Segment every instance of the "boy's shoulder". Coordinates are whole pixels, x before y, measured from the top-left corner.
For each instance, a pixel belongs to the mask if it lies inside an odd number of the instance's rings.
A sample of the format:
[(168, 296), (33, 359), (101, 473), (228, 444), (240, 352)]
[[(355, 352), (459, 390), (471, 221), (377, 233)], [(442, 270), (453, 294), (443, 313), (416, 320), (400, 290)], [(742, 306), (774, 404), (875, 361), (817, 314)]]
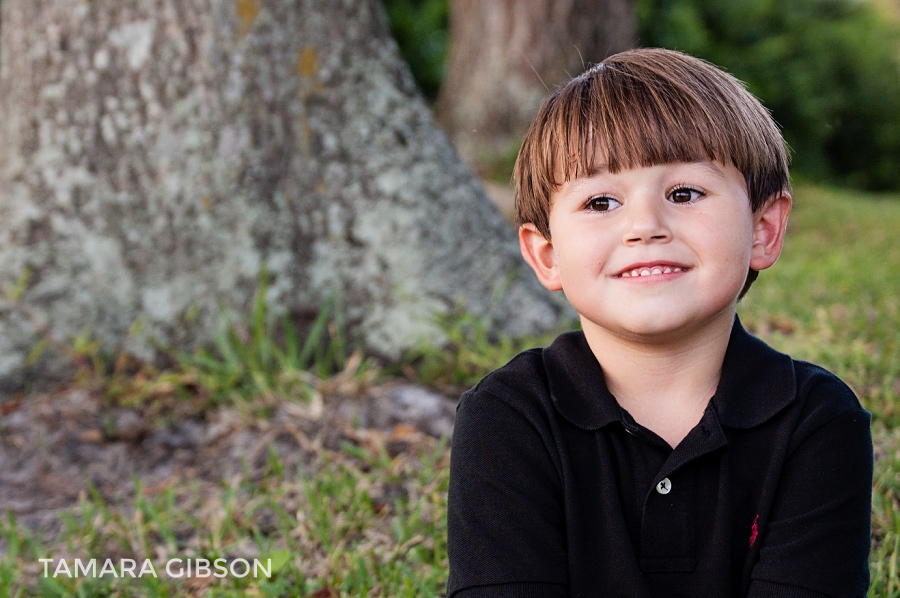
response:
[(802, 421), (814, 420), (823, 424), (841, 416), (852, 413), (856, 413), (869, 419), (869, 415), (850, 386), (833, 373), (818, 365), (801, 360), (793, 360), (796, 374), (796, 396), (802, 400), (802, 404), (800, 417)]
[(505, 364), (489, 373), (474, 386), (463, 394), (462, 401), (477, 395), (487, 395), (506, 401), (524, 397), (538, 397), (546, 394), (547, 383), (546, 370), (543, 363), (543, 348), (536, 347), (518, 353)]
[(571, 331), (560, 334), (549, 346), (532, 348), (521, 352), (504, 365), (488, 374), (474, 387), (469, 392), (483, 392), (503, 397), (510, 394), (519, 395), (526, 393), (546, 394), (551, 384), (551, 379), (556, 379), (567, 373), (559, 371), (561, 365), (567, 363), (584, 368), (600, 369), (581, 331)]
[(739, 319), (736, 318), (724, 360), (720, 382), (714, 400), (724, 424), (740, 428), (749, 428), (761, 424), (784, 411), (793, 411), (799, 419), (798, 423), (804, 421), (827, 421), (847, 412), (866, 413), (851, 388), (834, 374), (820, 366), (797, 359), (778, 351), (744, 329)]
[(559, 416), (580, 428), (593, 429), (620, 417), (621, 410), (607, 389), (601, 368), (581, 331), (571, 331), (560, 334), (548, 347), (530, 349), (518, 354), (503, 366), (485, 376), (478, 384), (463, 395), (460, 403), (500, 401), (521, 414), (541, 414), (541, 419), (557, 420)]

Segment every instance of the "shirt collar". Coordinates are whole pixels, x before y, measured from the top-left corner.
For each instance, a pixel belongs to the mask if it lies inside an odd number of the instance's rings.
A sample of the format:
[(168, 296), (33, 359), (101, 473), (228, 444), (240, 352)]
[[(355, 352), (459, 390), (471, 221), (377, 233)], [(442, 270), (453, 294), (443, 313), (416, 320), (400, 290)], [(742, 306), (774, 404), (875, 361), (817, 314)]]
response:
[[(778, 352), (745, 331), (736, 316), (723, 363), (722, 375), (717, 389), (711, 401), (723, 426), (735, 428), (752, 428), (765, 422), (792, 402), (797, 394), (793, 362), (789, 356)], [(581, 331), (563, 333), (548, 347), (543, 350), (543, 360), (552, 401), (562, 416), (572, 424), (582, 429), (595, 430), (622, 419), (621, 409), (607, 388), (601, 368)]]

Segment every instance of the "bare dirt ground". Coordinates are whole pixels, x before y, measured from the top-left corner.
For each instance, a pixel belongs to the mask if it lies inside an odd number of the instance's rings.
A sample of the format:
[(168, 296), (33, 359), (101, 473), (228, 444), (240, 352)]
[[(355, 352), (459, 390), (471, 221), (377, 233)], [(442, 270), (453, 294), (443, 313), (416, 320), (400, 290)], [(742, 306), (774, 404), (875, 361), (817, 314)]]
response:
[(92, 485), (105, 500), (115, 502), (134, 495), (136, 477), (149, 495), (174, 484), (200, 483), (201, 487), (220, 484), (236, 474), (261, 474), (272, 446), (285, 466), (302, 470), (322, 448), (337, 449), (343, 441), (361, 444), (375, 440), (392, 453), (413, 449), (415, 444), (451, 433), (457, 394), (455, 390), (442, 393), (396, 380), (371, 386), (363, 391), (349, 394), (338, 388), (318, 395), (309, 403), (281, 401), (208, 410), (200, 414), (174, 409), (168, 413), (150, 413), (148, 409), (110, 407), (98, 392), (78, 388), (19, 398), (0, 404), (0, 515), (10, 510), (20, 522), (52, 539), (59, 529), (59, 511), (76, 506)]

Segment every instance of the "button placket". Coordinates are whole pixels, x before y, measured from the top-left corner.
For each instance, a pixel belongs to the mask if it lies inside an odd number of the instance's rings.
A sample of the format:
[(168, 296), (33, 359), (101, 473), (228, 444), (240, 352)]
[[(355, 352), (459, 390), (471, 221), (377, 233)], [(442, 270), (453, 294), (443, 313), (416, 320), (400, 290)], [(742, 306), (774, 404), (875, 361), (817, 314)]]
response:
[(679, 471), (674, 477), (679, 486), (676, 492), (672, 477), (657, 478), (646, 499), (641, 527), (640, 558), (640, 567), (644, 572), (683, 571), (692, 571), (696, 562), (694, 551), (694, 526), (693, 515), (694, 483), (690, 469), (686, 471)]

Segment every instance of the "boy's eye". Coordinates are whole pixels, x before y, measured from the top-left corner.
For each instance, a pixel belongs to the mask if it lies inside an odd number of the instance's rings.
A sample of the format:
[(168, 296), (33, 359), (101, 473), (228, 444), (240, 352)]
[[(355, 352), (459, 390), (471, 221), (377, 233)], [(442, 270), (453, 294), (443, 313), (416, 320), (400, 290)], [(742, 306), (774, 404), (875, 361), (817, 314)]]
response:
[(589, 199), (586, 205), (587, 210), (602, 212), (608, 212), (620, 206), (620, 202), (613, 198), (605, 196), (596, 196)]
[(704, 196), (704, 193), (700, 190), (689, 187), (677, 187), (670, 192), (668, 198), (671, 201), (675, 203), (688, 203), (697, 200)]

